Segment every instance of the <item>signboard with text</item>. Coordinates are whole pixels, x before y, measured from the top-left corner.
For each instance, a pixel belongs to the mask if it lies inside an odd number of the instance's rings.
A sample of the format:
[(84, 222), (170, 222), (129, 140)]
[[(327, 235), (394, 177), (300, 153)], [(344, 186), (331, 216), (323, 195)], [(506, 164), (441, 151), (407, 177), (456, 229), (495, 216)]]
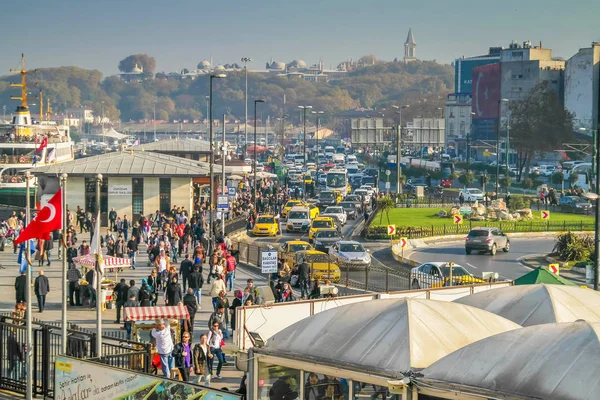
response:
[(220, 209), (227, 209), (228, 207), (228, 203), (229, 199), (227, 195), (219, 195), (217, 201), (217, 208)]
[(278, 254), (276, 250), (263, 250), (261, 253), (261, 273), (277, 273), (278, 271), (277, 265), (278, 259)]
[(109, 184), (108, 187), (108, 196), (131, 196), (132, 194), (132, 185), (127, 185)]

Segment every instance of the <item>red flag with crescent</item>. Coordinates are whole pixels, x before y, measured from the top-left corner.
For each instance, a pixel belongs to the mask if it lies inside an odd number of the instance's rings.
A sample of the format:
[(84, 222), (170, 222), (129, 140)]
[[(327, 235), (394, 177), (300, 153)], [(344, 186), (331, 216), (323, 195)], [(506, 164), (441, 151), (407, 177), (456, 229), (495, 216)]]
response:
[(18, 244), (30, 239), (48, 239), (51, 232), (53, 231), (62, 229), (62, 214), (63, 210), (62, 203), (62, 188), (48, 201), (48, 204), (39, 211), (34, 219), (30, 221), (28, 225), (22, 230), (19, 236), (14, 243)]

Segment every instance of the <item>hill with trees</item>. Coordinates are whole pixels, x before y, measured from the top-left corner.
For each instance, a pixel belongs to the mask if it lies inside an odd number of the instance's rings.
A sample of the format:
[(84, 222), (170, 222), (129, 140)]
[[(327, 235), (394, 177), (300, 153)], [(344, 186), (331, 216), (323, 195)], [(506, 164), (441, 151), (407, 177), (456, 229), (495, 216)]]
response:
[[(421, 102), (422, 114), (431, 113), (445, 100), (445, 96), (453, 90), (453, 67), (428, 61), (416, 61), (407, 64), (396, 62), (378, 62), (349, 72), (346, 78), (325, 83), (315, 83), (273, 74), (248, 74), (249, 107), (250, 119), (253, 112), (251, 104), (254, 99), (264, 99), (267, 103), (261, 106), (262, 116), (278, 117), (284, 113), (284, 106), (289, 119), (298, 122), (297, 105), (312, 105), (313, 109), (325, 111), (325, 119), (342, 111), (361, 107), (382, 109), (395, 104), (414, 104)], [(104, 108), (104, 113), (112, 119), (119, 118), (123, 121), (152, 119), (155, 105), (158, 119), (166, 120), (203, 118), (206, 112), (206, 97), (209, 93), (209, 76), (205, 75), (192, 80), (172, 78), (163, 73), (158, 73), (152, 78), (155, 66), (154, 58), (144, 54), (135, 54), (120, 61), (119, 68), (122, 72), (131, 72), (136, 64), (144, 69), (143, 79), (138, 82), (125, 82), (118, 76), (103, 77), (99, 71), (82, 69), (77, 67), (43, 68), (28, 76), (28, 82), (39, 86), (29, 88), (33, 95), (40, 89), (51, 99), (53, 110), (60, 113), (69, 107), (84, 106), (91, 107), (98, 116)], [(214, 115), (228, 114), (239, 118), (244, 116), (244, 71), (227, 72), (227, 79), (213, 79)], [(10, 100), (10, 96), (18, 94), (17, 88), (9, 88), (9, 82), (18, 82), (18, 76), (0, 77), (0, 106), (5, 105), (11, 112), (16, 106), (16, 102)]]

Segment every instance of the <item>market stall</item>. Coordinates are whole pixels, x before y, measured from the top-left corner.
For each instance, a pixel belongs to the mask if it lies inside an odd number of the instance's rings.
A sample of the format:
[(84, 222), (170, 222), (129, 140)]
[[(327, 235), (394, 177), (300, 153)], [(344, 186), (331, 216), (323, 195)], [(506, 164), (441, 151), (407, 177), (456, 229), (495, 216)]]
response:
[[(103, 308), (105, 308), (107, 304), (112, 302), (113, 298), (113, 291), (118, 279), (118, 273), (123, 267), (127, 267), (131, 264), (129, 258), (124, 258), (109, 256), (102, 256), (101, 261), (102, 265), (99, 267), (104, 271), (113, 272), (115, 273), (115, 277), (114, 281), (110, 280), (105, 274), (101, 283), (102, 289), (98, 300), (103, 304)], [(82, 267), (82, 275), (85, 275), (88, 269), (95, 268), (96, 261), (94, 255), (90, 254), (73, 258), (73, 262), (80, 264)], [(87, 289), (87, 281), (82, 281), (80, 285), (80, 292), (85, 299), (89, 292)]]

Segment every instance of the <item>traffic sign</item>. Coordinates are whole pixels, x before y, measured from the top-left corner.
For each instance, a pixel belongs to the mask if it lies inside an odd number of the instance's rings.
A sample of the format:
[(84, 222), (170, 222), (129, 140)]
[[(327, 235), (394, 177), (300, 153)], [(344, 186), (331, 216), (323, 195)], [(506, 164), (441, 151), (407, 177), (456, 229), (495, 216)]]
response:
[(486, 157), (488, 157), (492, 154), (488, 151), (486, 149), (483, 153), (483, 155)]
[(262, 250), (261, 255), (261, 273), (277, 273), (278, 271), (277, 265), (278, 259), (278, 254), (276, 250)]
[(390, 189), (390, 182), (389, 181), (385, 183), (385, 189)]
[(226, 195), (219, 195), (217, 199), (217, 208), (220, 209), (227, 209), (228, 207), (228, 196)]
[(391, 173), (392, 172), (388, 169), (389, 170), (385, 170), (387, 171), (385, 172), (388, 177)]
[(399, 241), (400, 247), (403, 249), (407, 247), (408, 247), (408, 238), (404, 237), (401, 237)]
[(554, 273), (552, 274), (558, 275), (560, 274), (559, 271), (560, 270), (558, 262), (553, 264), (549, 264), (548, 268), (549, 272)]
[(462, 224), (463, 222), (463, 216), (459, 215), (454, 215), (453, 220), (454, 224)]
[(546, 210), (542, 210), (541, 213), (541, 219), (545, 220), (549, 220), (550, 218), (550, 212)]
[(395, 235), (396, 231), (396, 229), (395, 225), (388, 225), (388, 229), (387, 231), (389, 236)]

